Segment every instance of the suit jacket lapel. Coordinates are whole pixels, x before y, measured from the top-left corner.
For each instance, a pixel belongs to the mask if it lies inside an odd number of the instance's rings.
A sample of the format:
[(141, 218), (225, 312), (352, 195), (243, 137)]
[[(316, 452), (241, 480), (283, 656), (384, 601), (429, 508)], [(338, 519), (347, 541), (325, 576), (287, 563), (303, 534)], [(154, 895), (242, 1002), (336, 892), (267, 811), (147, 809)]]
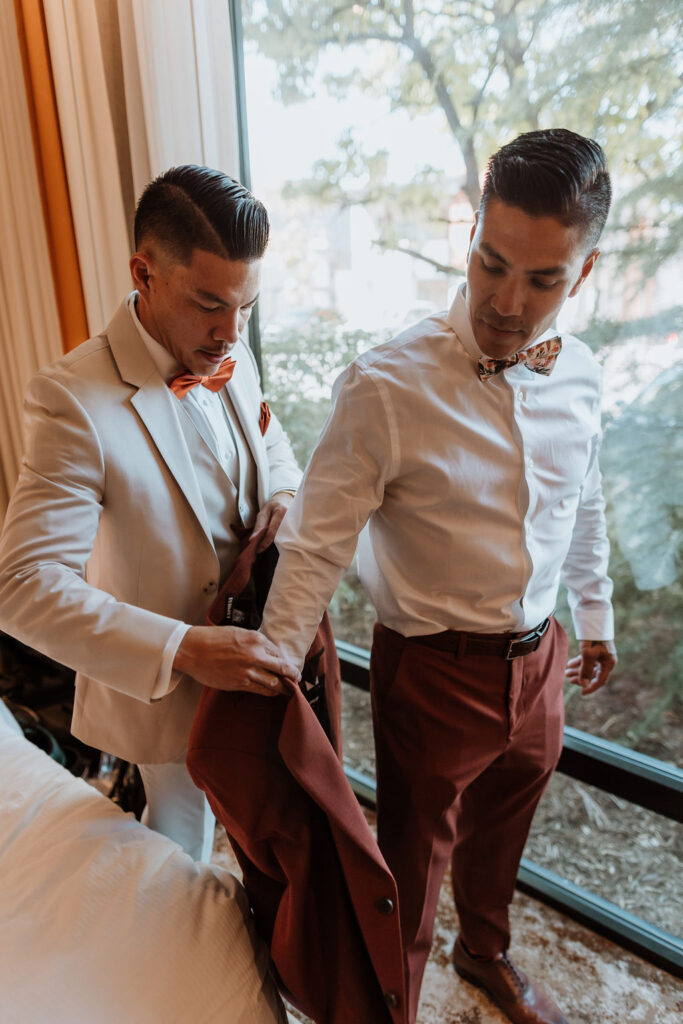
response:
[(240, 386), (239, 362), (233, 378), (221, 392), (221, 396), (225, 402), (224, 390), (227, 395), (241, 424), (245, 438), (255, 462), (257, 470), (258, 492), (258, 503), (260, 507), (268, 497), (264, 492), (264, 465), (265, 451), (258, 424), (258, 408), (253, 409), (251, 399), (244, 386)]
[(213, 548), (213, 542), (207, 515), (183, 432), (173, 403), (177, 401), (159, 374), (132, 322), (124, 301), (109, 325), (106, 332), (112, 353), (123, 381), (137, 388), (130, 400), (148, 431), (160, 454), (189, 504)]

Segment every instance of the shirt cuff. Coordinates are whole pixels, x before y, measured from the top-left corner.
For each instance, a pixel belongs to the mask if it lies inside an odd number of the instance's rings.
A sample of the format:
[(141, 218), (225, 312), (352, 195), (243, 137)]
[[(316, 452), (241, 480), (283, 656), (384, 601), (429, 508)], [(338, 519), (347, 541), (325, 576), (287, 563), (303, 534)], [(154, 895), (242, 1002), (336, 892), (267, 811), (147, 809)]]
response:
[(613, 609), (610, 607), (605, 609), (576, 609), (573, 613), (573, 617), (575, 636), (578, 641), (586, 640), (601, 641), (613, 640), (615, 634)]
[(183, 673), (177, 670), (173, 670), (173, 662), (179, 646), (188, 630), (192, 627), (188, 624), (179, 622), (169, 638), (165, 646), (155, 684), (150, 696), (151, 701), (159, 700), (173, 691), (182, 677)]

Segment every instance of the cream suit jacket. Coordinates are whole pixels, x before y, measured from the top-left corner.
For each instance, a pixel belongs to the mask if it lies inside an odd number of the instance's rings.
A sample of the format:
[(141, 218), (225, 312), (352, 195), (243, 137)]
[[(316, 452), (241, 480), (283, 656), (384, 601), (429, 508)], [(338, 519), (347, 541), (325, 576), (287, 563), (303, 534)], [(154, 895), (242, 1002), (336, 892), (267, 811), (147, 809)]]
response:
[[(0, 545), (0, 629), (77, 672), (72, 730), (84, 742), (135, 763), (163, 763), (183, 755), (202, 686), (186, 675), (165, 698), (150, 700), (166, 644), (179, 622), (201, 625), (218, 588), (219, 565), (192, 462), (169, 390), (142, 343), (124, 302), (106, 329), (33, 377), (26, 396), (27, 445), (18, 484), (9, 506)], [(261, 394), (255, 362), (242, 340), (235, 349), (236, 367), (228, 390), (257, 466), (259, 507), (279, 490), (296, 488), (301, 478), (288, 441), (275, 415), (263, 437), (259, 427)]]

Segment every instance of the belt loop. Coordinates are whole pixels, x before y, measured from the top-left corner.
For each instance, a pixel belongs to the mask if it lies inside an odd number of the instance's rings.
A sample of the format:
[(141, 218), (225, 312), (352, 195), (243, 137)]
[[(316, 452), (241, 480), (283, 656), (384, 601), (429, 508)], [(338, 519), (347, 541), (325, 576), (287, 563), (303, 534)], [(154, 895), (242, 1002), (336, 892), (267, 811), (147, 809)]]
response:
[(465, 655), (467, 648), (467, 636), (465, 632), (460, 632), (458, 635), (458, 644), (456, 649), (454, 653), (456, 658), (461, 658)]

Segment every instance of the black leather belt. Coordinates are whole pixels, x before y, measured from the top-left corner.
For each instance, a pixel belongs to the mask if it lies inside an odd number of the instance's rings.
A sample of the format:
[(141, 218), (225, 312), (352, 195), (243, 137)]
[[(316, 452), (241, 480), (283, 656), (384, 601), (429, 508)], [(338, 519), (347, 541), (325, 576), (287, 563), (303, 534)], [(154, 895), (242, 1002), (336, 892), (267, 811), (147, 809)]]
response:
[(448, 630), (437, 634), (411, 637), (411, 641), (433, 648), (456, 652), (461, 656), (465, 654), (478, 654), (499, 657), (509, 660), (532, 653), (537, 650), (550, 625), (551, 619), (547, 617), (538, 627), (526, 633), (485, 634), (461, 632)]

